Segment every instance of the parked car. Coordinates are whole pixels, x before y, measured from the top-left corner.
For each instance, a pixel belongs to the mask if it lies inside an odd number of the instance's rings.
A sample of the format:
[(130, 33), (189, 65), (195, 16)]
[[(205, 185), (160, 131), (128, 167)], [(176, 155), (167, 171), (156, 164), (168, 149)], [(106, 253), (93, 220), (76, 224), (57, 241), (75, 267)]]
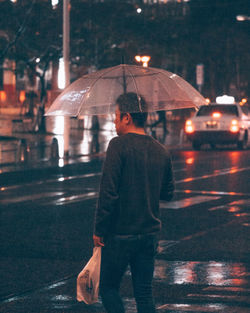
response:
[(209, 144), (213, 149), (216, 144), (237, 144), (238, 148), (242, 149), (246, 148), (249, 139), (250, 131), (250, 116), (247, 108), (235, 103), (236, 104), (213, 104), (201, 106), (192, 118), (186, 121), (185, 126), (185, 132), (188, 138), (192, 143), (192, 145), (195, 150), (199, 150), (202, 144)]

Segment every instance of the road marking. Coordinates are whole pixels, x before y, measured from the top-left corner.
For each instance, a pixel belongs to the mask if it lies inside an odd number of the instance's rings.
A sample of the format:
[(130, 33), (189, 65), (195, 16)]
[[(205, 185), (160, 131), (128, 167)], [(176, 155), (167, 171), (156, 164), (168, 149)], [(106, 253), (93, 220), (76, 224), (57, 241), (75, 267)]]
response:
[(51, 183), (68, 181), (76, 179), (88, 178), (91, 177), (99, 176), (103, 173), (99, 172), (95, 172), (97, 173), (91, 173), (73, 176), (64, 176), (56, 178), (46, 179), (41, 180), (29, 183), (23, 183), (21, 184), (3, 187), (0, 188), (0, 191), (4, 191), (16, 189), (30, 186), (39, 185), (46, 183)]
[(246, 171), (250, 170), (250, 167), (241, 168), (233, 167), (231, 168), (223, 169), (214, 171), (214, 173), (212, 174), (208, 174), (201, 176), (185, 178), (186, 179), (179, 180), (174, 183), (178, 184), (181, 183), (185, 183), (195, 181), (209, 178), (219, 176), (232, 174), (244, 171)]
[(182, 242), (188, 241), (193, 239), (196, 238), (201, 237), (208, 234), (209, 233), (219, 230), (222, 227), (227, 227), (234, 224), (237, 224), (237, 220), (232, 220), (232, 221), (213, 227), (204, 231), (202, 231), (183, 237), (176, 241), (165, 241), (163, 240), (160, 246), (160, 254), (164, 254), (166, 250), (173, 246), (181, 243)]
[[(188, 304), (190, 303), (184, 304), (165, 304), (158, 307), (157, 306), (157, 310), (164, 310), (163, 313), (170, 312), (176, 312), (181, 313), (181, 312), (185, 313), (190, 312), (194, 313), (195, 312), (207, 313), (211, 312), (232, 313), (246, 313), (250, 311), (246, 311), (246, 307), (239, 305), (239, 307), (236, 303), (235, 305), (227, 304), (227, 302), (226, 301), (223, 305), (222, 303), (216, 304), (211, 303), (207, 304)], [(211, 302), (210, 298), (208, 302)]]
[(99, 193), (97, 192), (87, 192), (89, 193), (74, 195), (67, 197), (63, 197), (59, 199), (45, 203), (48, 204), (53, 204), (58, 206), (59, 205), (64, 205), (68, 203), (73, 203), (85, 200), (93, 199), (97, 198)]
[[(49, 192), (41, 194), (34, 195), (30, 195), (9, 199), (0, 200), (0, 204), (7, 204), (24, 202), (42, 199), (46, 197), (48, 198), (62, 196), (62, 197), (53, 200), (49, 199), (46, 201), (42, 201), (41, 205), (63, 205), (71, 203), (74, 203), (86, 200), (93, 199), (97, 199), (100, 192), (96, 192), (92, 191), (94, 192), (89, 192), (81, 194), (74, 194), (63, 198), (64, 192)], [(188, 207), (197, 204), (210, 201), (216, 200), (222, 198), (218, 196), (196, 196), (191, 198), (187, 198), (180, 200), (168, 202), (160, 202), (160, 209), (178, 209)]]
[(217, 195), (221, 195), (238, 196), (250, 196), (250, 194), (248, 193), (231, 192), (219, 191), (210, 191), (196, 190), (186, 189), (184, 190), (179, 189), (175, 190), (176, 193), (197, 194)]
[(236, 213), (237, 215), (237, 212), (241, 211), (242, 208), (239, 206), (250, 206), (250, 199), (241, 199), (225, 204), (224, 204), (214, 207), (208, 209), (209, 211), (213, 211), (225, 209), (232, 213)]
[(250, 199), (240, 199), (242, 200), (237, 200), (230, 203), (230, 204), (235, 205), (250, 205)]
[[(76, 179), (86, 178), (98, 176), (102, 174), (100, 171), (96, 173), (90, 173), (74, 176), (70, 176), (48, 179), (38, 181), (21, 185), (17, 185), (4, 187), (1, 188), (0, 191), (4, 191), (31, 186), (37, 185), (45, 183), (62, 182), (71, 180)], [(187, 198), (182, 200), (164, 203), (165, 204), (161, 204), (161, 208), (170, 208), (174, 209), (183, 208), (196, 204), (213, 200), (219, 199), (219, 197), (213, 196), (215, 197), (196, 196), (198, 197)], [(250, 169), (250, 167), (240, 168), (233, 167), (221, 170), (217, 170), (212, 174), (205, 175), (197, 177), (190, 177), (182, 180), (176, 181), (176, 184), (180, 183), (187, 182), (204, 179), (216, 176), (225, 175), (243, 171)], [(46, 202), (49, 204), (51, 203), (54, 204), (59, 205), (76, 202), (84, 200), (93, 199), (98, 197), (97, 191), (92, 193), (88, 193), (66, 197), (53, 201)], [(48, 193), (40, 195), (30, 195), (16, 198), (12, 199), (1, 200), (0, 203), (4, 204), (8, 203), (12, 203), (21, 202), (32, 200), (36, 200), (46, 196), (51, 197), (58, 196), (58, 193)], [(224, 192), (208, 191), (199, 191), (185, 190), (183, 191), (177, 190), (177, 192), (194, 193), (208, 194), (215, 195), (247, 195), (249, 194), (237, 193), (230, 192), (228, 193)]]
[(185, 312), (183, 313), (190, 312), (200, 312), (204, 313), (213, 312), (220, 312), (235, 313), (234, 309), (232, 310), (225, 305), (217, 304), (188, 304), (182, 303), (178, 304), (174, 304), (170, 303), (172, 304), (165, 304), (157, 307), (157, 310), (164, 310), (164, 312)]
[(222, 299), (236, 301), (243, 303), (243, 302), (248, 303), (250, 303), (249, 299), (250, 298), (246, 296), (234, 295), (216, 294), (189, 294), (187, 295), (188, 297), (204, 299), (205, 298), (211, 298), (219, 300), (224, 300)]
[[(243, 293), (244, 292), (248, 292), (248, 293), (250, 292), (250, 288), (234, 287), (236, 286), (231, 287), (230, 285), (229, 287), (223, 286), (210, 286), (205, 288), (204, 288), (201, 290), (208, 291), (220, 291), (235, 292), (239, 292)], [(244, 276), (246, 276), (245, 274), (244, 272)]]
[(216, 200), (222, 198), (218, 196), (194, 196), (196, 197), (186, 198), (181, 200), (166, 202), (161, 202), (160, 204), (160, 208), (163, 209), (179, 209), (191, 206), (197, 204), (210, 201)]
[(11, 204), (19, 202), (24, 202), (29, 201), (38, 200), (42, 198), (49, 197), (53, 197), (60, 196), (64, 194), (63, 192), (48, 192), (46, 193), (37, 194), (32, 195), (20, 196), (22, 197), (9, 198), (2, 200), (0, 200), (0, 203), (3, 204)]
[(1, 303), (8, 303), (16, 301), (23, 300), (26, 298), (28, 298), (28, 296), (33, 294), (36, 292), (42, 292), (46, 291), (60, 287), (64, 285), (69, 281), (73, 279), (75, 279), (75, 275), (69, 275), (71, 276), (66, 276), (61, 278), (61, 279), (50, 283), (40, 288), (35, 288), (31, 290), (25, 291), (16, 295), (8, 296), (0, 300)]
[(187, 168), (182, 168), (184, 169), (174, 169), (173, 171), (174, 173), (181, 172), (186, 172), (187, 170)]
[[(3, 191), (15, 189), (22, 188), (25, 186), (32, 186), (42, 184), (46, 182), (47, 183), (59, 182), (78, 179), (91, 177), (100, 176), (101, 176), (102, 172), (98, 172), (94, 173), (91, 173), (73, 176), (65, 176), (57, 178), (45, 179), (38, 181), (29, 183), (25, 183), (21, 185), (15, 185), (3, 187), (0, 188), (0, 191)], [(238, 172), (249, 170), (250, 170), (250, 167), (240, 168), (234, 167), (229, 168), (216, 170), (211, 174), (207, 174), (202, 176), (193, 177), (189, 177), (181, 180), (178, 180), (175, 182), (176, 184), (188, 182), (205, 179), (217, 176), (232, 174)], [(184, 171), (185, 169), (180, 169), (178, 170), (174, 170), (174, 172), (182, 171), (183, 170)]]
[(172, 246), (173, 246), (179, 243), (179, 241), (169, 240), (160, 240), (158, 243), (158, 248), (157, 250), (158, 254), (164, 254), (165, 251)]
[(181, 237), (180, 242), (182, 241), (186, 241), (203, 236), (211, 232), (213, 232), (219, 230), (220, 228), (229, 226), (233, 224), (237, 224), (237, 220), (233, 220), (227, 223), (223, 224), (217, 226), (204, 231), (201, 231), (190, 235), (182, 238)]

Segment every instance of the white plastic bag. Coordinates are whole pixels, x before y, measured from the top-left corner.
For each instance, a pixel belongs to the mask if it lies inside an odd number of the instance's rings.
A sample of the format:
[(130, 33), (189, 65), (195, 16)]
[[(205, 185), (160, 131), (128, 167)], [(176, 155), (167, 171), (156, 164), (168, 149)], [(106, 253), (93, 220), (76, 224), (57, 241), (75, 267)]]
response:
[(101, 247), (94, 247), (92, 256), (86, 265), (83, 269), (79, 274), (77, 278), (77, 300), (79, 301), (83, 301), (87, 304), (92, 304), (98, 301), (99, 285), (100, 278), (101, 256)]

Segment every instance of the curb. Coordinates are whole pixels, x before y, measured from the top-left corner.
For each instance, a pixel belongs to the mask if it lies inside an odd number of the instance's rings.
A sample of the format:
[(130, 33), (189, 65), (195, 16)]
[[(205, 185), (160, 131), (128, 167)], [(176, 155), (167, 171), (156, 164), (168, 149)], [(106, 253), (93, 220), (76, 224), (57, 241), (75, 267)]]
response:
[[(35, 180), (38, 175), (41, 179), (53, 175), (68, 175), (78, 173), (79, 169), (83, 170), (87, 173), (97, 169), (101, 171), (102, 167), (102, 164), (104, 156), (102, 154), (98, 155), (92, 155), (90, 160), (83, 161), (78, 162), (70, 163), (60, 166), (57, 161), (55, 165), (53, 162), (46, 161), (43, 163), (35, 164), (33, 168), (30, 164), (29, 166), (23, 165), (15, 166), (8, 170), (0, 173), (0, 184), (7, 185), (15, 182), (16, 183), (21, 182), (25, 183), (26, 181)], [(72, 159), (68, 161), (72, 162)]]

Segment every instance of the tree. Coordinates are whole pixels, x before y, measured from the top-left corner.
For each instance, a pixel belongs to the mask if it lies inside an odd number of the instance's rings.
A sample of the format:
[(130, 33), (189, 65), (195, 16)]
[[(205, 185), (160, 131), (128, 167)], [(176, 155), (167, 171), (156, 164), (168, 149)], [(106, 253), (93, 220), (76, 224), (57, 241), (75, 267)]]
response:
[(5, 1), (0, 4), (0, 27), (6, 35), (7, 41), (0, 41), (1, 48), (0, 61), (3, 62), (4, 58), (9, 58), (15, 60), (16, 64), (16, 73), (22, 73), (27, 72), (31, 82), (34, 76), (39, 77), (40, 97), (40, 104), (38, 108), (38, 114), (36, 121), (35, 129), (39, 131), (45, 131), (45, 126), (44, 115), (46, 95), (45, 76), (49, 63), (59, 57), (61, 49), (61, 30), (58, 28), (62, 25), (60, 17), (60, 7), (58, 11), (52, 10), (50, 3), (34, 1), (26, 1), (18, 2), (14, 4), (9, 1)]
[[(246, 96), (249, 91), (249, 87), (246, 83), (249, 79), (249, 23), (241, 25), (236, 21), (235, 16), (240, 13), (241, 9), (247, 10), (248, 0), (195, 0), (185, 3), (181, 3), (173, 1), (149, 5), (141, 1), (137, 4), (133, 1), (93, 1), (71, 0), (70, 25), (70, 44), (71, 68), (75, 75), (73, 80), (86, 73), (89, 67), (94, 66), (98, 69), (123, 63), (135, 64), (134, 58), (135, 54), (147, 54), (151, 56), (150, 66), (159, 67), (172, 71), (182, 76), (195, 86), (195, 68), (198, 63), (203, 63), (205, 67), (205, 84), (203, 88), (204, 94), (213, 98), (217, 95), (231, 90), (232, 85), (237, 86), (241, 94)], [(47, 89), (44, 85), (44, 78), (49, 62), (56, 60), (62, 55), (62, 0), (53, 11), (50, 1), (34, 0), (23, 0), (13, 4), (8, 0), (0, 1), (0, 40), (1, 58), (8, 57), (16, 61), (18, 70), (30, 69), (40, 80), (40, 87)], [(137, 13), (138, 4), (142, 9), (141, 15)], [(43, 89), (40, 94), (45, 94)]]

